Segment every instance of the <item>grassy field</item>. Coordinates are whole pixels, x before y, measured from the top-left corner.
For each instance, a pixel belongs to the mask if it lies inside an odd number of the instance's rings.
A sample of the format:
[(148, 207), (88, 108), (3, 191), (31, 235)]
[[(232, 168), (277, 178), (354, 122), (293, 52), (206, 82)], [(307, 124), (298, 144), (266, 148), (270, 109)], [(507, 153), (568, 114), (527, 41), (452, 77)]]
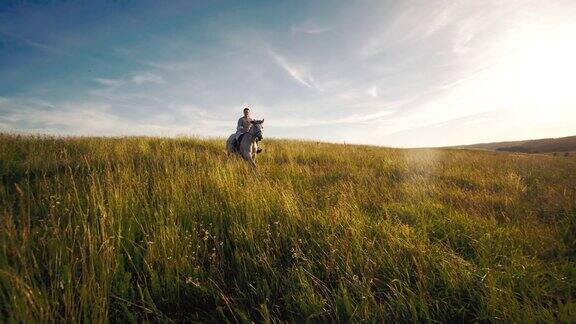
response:
[(143, 138), (59, 138), (0, 135), (0, 322), (140, 322), (144, 321), (313, 322), (351, 321), (392, 322), (504, 321), (509, 322), (576, 322), (576, 157), (517, 154), (459, 150), (410, 150), (278, 140), (264, 141), (257, 177), (242, 160), (226, 157), (223, 140)]

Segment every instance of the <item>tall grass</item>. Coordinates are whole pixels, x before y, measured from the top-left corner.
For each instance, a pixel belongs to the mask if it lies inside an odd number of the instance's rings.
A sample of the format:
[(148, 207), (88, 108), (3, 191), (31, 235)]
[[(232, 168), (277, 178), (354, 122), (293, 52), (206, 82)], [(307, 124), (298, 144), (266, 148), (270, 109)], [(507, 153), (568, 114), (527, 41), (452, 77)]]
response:
[(64, 138), (1, 135), (0, 146), (0, 322), (85, 322), (200, 321), (257, 322), (451, 321), (575, 322), (576, 318), (576, 158), (452, 150), (410, 150), (278, 140), (264, 142), (264, 153), (259, 156), (259, 175), (255, 175), (242, 160), (227, 157), (221, 140), (145, 138)]

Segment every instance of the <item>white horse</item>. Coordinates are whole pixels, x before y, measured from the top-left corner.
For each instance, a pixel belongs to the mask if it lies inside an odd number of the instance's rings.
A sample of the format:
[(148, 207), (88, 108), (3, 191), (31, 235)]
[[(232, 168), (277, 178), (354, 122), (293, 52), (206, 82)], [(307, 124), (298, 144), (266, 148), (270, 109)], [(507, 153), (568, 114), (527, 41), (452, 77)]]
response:
[(263, 127), (264, 119), (260, 120), (255, 120), (251, 122), (252, 125), (247, 133), (243, 134), (240, 140), (238, 147), (234, 147), (235, 139), (236, 134), (231, 134), (226, 143), (226, 148), (229, 154), (240, 154), (252, 167), (256, 168), (256, 157), (258, 149), (258, 142), (263, 139), (262, 131)]

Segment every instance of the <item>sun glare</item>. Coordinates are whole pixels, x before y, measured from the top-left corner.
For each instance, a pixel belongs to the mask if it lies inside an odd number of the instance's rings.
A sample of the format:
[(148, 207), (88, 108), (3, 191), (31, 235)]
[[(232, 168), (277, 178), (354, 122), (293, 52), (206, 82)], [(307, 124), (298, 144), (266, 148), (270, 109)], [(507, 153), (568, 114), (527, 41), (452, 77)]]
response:
[(515, 111), (518, 119), (534, 123), (545, 120), (558, 121), (560, 115), (566, 120), (576, 117), (576, 45), (576, 23), (544, 27), (540, 25), (526, 25), (500, 38), (496, 43), (491, 54), (494, 60), (484, 57), (484, 61), (476, 62), (478, 66), (485, 64), (485, 68), (457, 87), (453, 88), (451, 94), (457, 107), (465, 106), (467, 111), (479, 112), (492, 110)]
[(576, 77), (576, 25), (571, 25), (538, 32), (534, 31), (523, 37), (514, 46), (508, 73), (512, 74), (511, 95), (522, 96), (526, 104), (538, 109), (552, 110), (569, 108), (576, 103), (576, 92), (574, 88)]

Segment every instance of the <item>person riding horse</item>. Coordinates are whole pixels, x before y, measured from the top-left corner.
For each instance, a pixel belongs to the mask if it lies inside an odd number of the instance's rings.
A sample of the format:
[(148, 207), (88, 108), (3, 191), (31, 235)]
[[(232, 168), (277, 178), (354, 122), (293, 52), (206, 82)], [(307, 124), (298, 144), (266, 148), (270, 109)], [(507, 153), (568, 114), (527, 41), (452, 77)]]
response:
[(260, 120), (253, 120), (250, 116), (250, 108), (246, 108), (243, 110), (244, 116), (238, 120), (236, 132), (229, 136), (226, 142), (226, 149), (229, 154), (238, 154), (252, 166), (256, 171), (256, 159), (258, 154), (262, 151), (259, 147), (258, 143), (262, 141), (263, 137), (264, 119)]
[[(253, 122), (253, 120), (250, 116), (250, 109), (246, 107), (246, 108), (243, 109), (243, 117), (239, 118), (237, 125), (236, 132), (234, 138), (234, 148), (238, 148), (242, 135), (243, 135), (249, 132)], [(257, 148), (257, 153), (259, 153), (263, 150), (261, 148)]]

